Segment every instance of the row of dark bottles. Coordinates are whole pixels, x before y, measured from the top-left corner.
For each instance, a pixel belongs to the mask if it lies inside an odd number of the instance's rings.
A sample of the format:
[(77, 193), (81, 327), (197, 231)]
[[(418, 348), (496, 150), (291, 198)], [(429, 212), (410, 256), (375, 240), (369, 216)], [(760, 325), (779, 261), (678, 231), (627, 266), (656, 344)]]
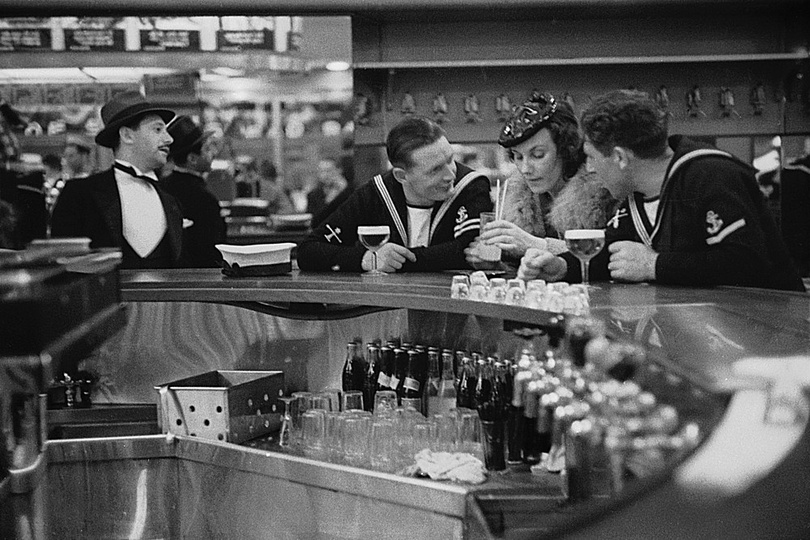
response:
[(448, 349), (441, 350), (437, 347), (412, 344), (391, 339), (384, 343), (378, 342), (368, 343), (363, 354), (362, 344), (357, 340), (347, 343), (347, 351), (342, 373), (342, 389), (363, 391), (365, 410), (372, 410), (376, 393), (380, 391), (394, 391), (400, 404), (404, 402), (412, 404), (425, 415), (448, 411), (455, 406), (455, 392), (453, 372), (453, 353)]

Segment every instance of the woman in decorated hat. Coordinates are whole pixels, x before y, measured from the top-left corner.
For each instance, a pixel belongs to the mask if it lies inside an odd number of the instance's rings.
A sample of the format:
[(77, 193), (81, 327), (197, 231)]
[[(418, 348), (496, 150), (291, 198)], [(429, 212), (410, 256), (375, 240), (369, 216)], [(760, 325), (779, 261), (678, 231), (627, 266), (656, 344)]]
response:
[(580, 228), (604, 228), (616, 202), (596, 177), (585, 170), (585, 157), (577, 120), (571, 107), (567, 102), (557, 100), (549, 93), (533, 92), (528, 100), (514, 109), (502, 129), (498, 141), (507, 151), (516, 169), (502, 185), (502, 218), (487, 225), (478, 238), (465, 252), (468, 261), (475, 266), (482, 266), (482, 262), (476, 255), (476, 243), (483, 240), (496, 243), (504, 254), (504, 259), (518, 261), (530, 247), (545, 249), (557, 254), (567, 250), (562, 236), (565, 230)]

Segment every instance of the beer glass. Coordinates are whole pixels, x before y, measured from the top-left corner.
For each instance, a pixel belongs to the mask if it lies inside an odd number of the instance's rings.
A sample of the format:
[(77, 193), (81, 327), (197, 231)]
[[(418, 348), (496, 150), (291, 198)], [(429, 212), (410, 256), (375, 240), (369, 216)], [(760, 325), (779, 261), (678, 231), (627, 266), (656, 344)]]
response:
[(371, 251), (373, 259), (372, 268), (368, 273), (374, 275), (384, 275), (385, 273), (378, 269), (377, 258), (377, 251), (390, 239), (390, 229), (386, 224), (379, 226), (358, 226), (357, 233), (360, 241), (364, 247)]
[(604, 248), (605, 242), (605, 234), (604, 230), (598, 229), (574, 229), (565, 232), (565, 239), (568, 250), (581, 261), (582, 283), (588, 285), (589, 281), (589, 262), (595, 256)]

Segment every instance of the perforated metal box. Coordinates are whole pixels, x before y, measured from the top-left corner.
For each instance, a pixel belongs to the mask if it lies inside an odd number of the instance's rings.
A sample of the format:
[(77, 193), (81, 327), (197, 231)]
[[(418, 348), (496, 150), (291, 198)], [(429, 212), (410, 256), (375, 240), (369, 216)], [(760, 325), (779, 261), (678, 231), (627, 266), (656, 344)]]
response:
[(226, 371), (218, 370), (168, 383), (155, 387), (158, 393), (158, 417), (163, 432), (238, 443), (267, 434), (279, 429), (283, 410), (278, 398), (284, 394), (284, 375), (282, 371)]

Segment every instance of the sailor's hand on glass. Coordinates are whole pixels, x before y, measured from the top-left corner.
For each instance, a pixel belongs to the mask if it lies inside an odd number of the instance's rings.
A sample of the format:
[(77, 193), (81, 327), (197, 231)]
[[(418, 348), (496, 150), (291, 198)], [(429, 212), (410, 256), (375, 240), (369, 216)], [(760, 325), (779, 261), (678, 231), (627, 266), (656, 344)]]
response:
[(546, 241), (542, 238), (537, 237), (525, 231), (515, 224), (505, 220), (496, 220), (486, 225), (479, 235), (478, 240), (497, 245), (502, 251), (515, 258), (522, 257), (529, 248), (546, 249)]
[(608, 246), (611, 255), (608, 267), (612, 279), (628, 282), (654, 281), (656, 276), (655, 267), (658, 254), (648, 246), (639, 242), (623, 241), (617, 241)]
[[(401, 269), (406, 261), (416, 262), (416, 258), (415, 254), (407, 248), (398, 244), (388, 242), (377, 250), (377, 269), (384, 272), (389, 273), (395, 272)], [(363, 256), (361, 267), (362, 266), (363, 271), (370, 271), (373, 267), (373, 253), (367, 250)]]
[(554, 255), (546, 250), (533, 248), (529, 248), (521, 260), (520, 266), (517, 275), (518, 278), (527, 281), (534, 279), (542, 279), (548, 281), (559, 281), (566, 275), (567, 267), (567, 262), (562, 258)]

